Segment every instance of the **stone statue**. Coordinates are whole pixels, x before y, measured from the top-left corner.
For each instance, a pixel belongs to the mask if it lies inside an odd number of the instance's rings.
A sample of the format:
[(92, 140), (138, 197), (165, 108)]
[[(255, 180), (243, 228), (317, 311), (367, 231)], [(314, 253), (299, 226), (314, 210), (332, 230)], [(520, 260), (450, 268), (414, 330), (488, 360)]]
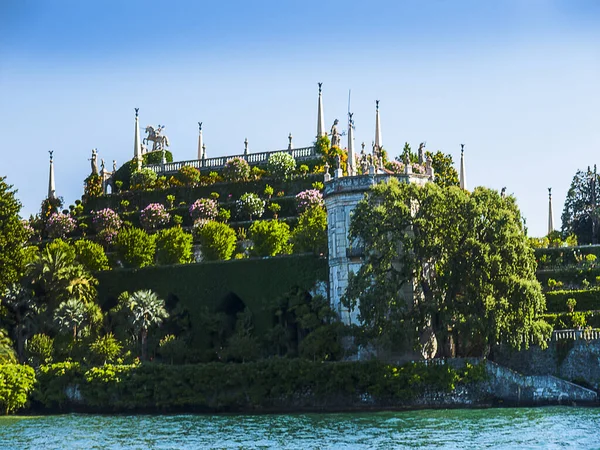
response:
[(97, 156), (97, 151), (96, 149), (92, 149), (92, 155), (90, 159), (91, 163), (92, 174), (95, 175), (99, 174), (98, 173)]
[[(336, 169), (341, 169), (341, 158), (339, 154), (337, 154), (336, 157)], [(337, 124), (337, 119), (336, 122)]]
[(500, 194), (503, 199), (506, 197), (506, 187), (503, 187), (501, 190), (501, 194)]
[(330, 132), (331, 138), (331, 146), (334, 147), (340, 147), (340, 139), (341, 135), (338, 130), (337, 127), (339, 120), (337, 119), (336, 118), (331, 128), (331, 134)]
[(101, 159), (101, 173), (103, 174), (105, 171), (105, 163), (104, 159)]
[(117, 170), (117, 164), (116, 160), (113, 160), (113, 172), (116, 172)]
[(153, 142), (152, 151), (156, 151), (165, 149), (170, 145), (167, 135), (162, 135), (162, 131), (165, 127), (159, 124), (156, 129), (150, 125), (145, 128), (145, 132), (149, 135), (143, 139), (143, 144), (147, 144), (151, 141)]
[(418, 149), (418, 156), (419, 164), (421, 164), (421, 165), (425, 162), (424, 151), (425, 143), (421, 142)]

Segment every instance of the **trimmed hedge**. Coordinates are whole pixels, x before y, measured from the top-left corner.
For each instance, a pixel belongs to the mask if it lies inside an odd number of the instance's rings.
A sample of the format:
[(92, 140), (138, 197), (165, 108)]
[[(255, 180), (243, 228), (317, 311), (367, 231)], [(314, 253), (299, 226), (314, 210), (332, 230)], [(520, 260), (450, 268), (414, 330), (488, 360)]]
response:
[[(92, 368), (86, 371), (76, 364), (59, 364), (41, 368), (38, 385), (34, 397), (40, 407), (56, 411), (76, 409), (99, 412), (119, 412), (132, 411), (155, 412), (185, 411), (198, 412), (224, 412), (343, 408), (365, 406), (365, 397), (369, 398), (369, 404), (380, 406), (407, 404), (419, 396), (428, 393), (452, 392), (457, 386), (486, 380), (485, 364), (474, 365), (468, 364), (461, 369), (454, 369), (446, 365), (426, 365), (422, 363), (409, 363), (402, 366), (391, 365), (379, 361), (323, 363), (297, 359), (281, 359), (277, 358), (253, 363), (237, 364), (214, 363), (180, 366), (149, 364), (123, 366), (109, 365)], [(67, 389), (81, 393), (80, 401), (71, 402), (66, 395)]]
[[(545, 314), (539, 317), (549, 323), (553, 328), (554, 330), (569, 329), (573, 329), (571, 318), (571, 313), (559, 313), (555, 314)], [(588, 326), (594, 328), (600, 328), (600, 313), (593, 311), (584, 311), (576, 314), (581, 314), (585, 317), (586, 321), (586, 327)]]
[(593, 288), (595, 289), (581, 290), (565, 290), (546, 292), (546, 304), (548, 312), (568, 312), (566, 304), (567, 299), (574, 298), (577, 302), (575, 309), (577, 311), (600, 310), (600, 288)]
[(260, 335), (268, 331), (272, 326), (274, 303), (280, 298), (296, 288), (309, 291), (318, 283), (327, 283), (328, 277), (327, 259), (310, 255), (291, 255), (264, 259), (260, 258), (212, 262), (195, 263), (183, 265), (146, 267), (142, 269), (124, 269), (100, 272), (94, 274), (99, 281), (98, 292), (99, 303), (105, 311), (116, 305), (118, 296), (124, 291), (131, 292), (142, 289), (151, 289), (164, 299), (175, 297), (190, 313), (193, 337), (195, 343), (203, 342), (206, 330), (202, 329), (202, 313), (207, 308), (214, 310), (222, 306), (228, 296), (234, 293), (252, 313), (256, 333)]
[(568, 268), (570, 269), (554, 270), (549, 270), (539, 271), (536, 273), (536, 277), (545, 290), (548, 286), (548, 280), (552, 279), (563, 282), (566, 285), (580, 286), (583, 280), (586, 279), (591, 283), (595, 283), (596, 277), (600, 275), (600, 268), (592, 268), (588, 269), (582, 268)]

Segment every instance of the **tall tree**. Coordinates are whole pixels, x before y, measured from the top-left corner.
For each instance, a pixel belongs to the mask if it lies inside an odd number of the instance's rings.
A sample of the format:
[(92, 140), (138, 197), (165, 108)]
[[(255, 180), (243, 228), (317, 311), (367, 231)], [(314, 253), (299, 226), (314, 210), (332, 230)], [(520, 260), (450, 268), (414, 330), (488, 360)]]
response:
[(16, 191), (12, 189), (12, 185), (7, 184), (4, 177), (0, 177), (0, 288), (0, 293), (3, 293), (10, 284), (18, 281), (23, 269), (23, 259), (22, 248), (28, 236), (19, 216), (21, 205), (19, 201), (15, 198)]
[(147, 340), (149, 328), (160, 325), (169, 315), (165, 308), (164, 300), (158, 298), (157, 294), (149, 290), (139, 290), (130, 295), (127, 301), (130, 312), (130, 321), (135, 333), (140, 337), (142, 352), (142, 360), (147, 360)]
[(18, 284), (14, 283), (6, 291), (0, 302), (5, 309), (7, 313), (5, 317), (7, 322), (9, 322), (12, 328), (12, 335), (14, 336), (17, 346), (17, 355), (21, 361), (23, 357), (24, 343), (32, 333), (34, 323), (38, 308), (32, 292)]
[(434, 182), (442, 187), (459, 186), (458, 171), (454, 168), (453, 157), (449, 154), (445, 154), (440, 151), (435, 152), (435, 153), (427, 151), (425, 156), (431, 156), (432, 160), (432, 166), (434, 170), (435, 178)]
[(536, 318), (545, 310), (545, 301), (535, 277), (535, 259), (524, 234), (519, 211), (513, 197), (502, 198), (497, 192), (479, 187), (470, 194), (456, 187), (442, 188), (432, 183), (421, 187), (414, 184), (401, 184), (393, 180), (388, 184), (378, 184), (356, 207), (351, 223), (350, 238), (362, 242), (364, 246), (364, 264), (356, 275), (351, 278), (344, 301), (350, 307), (358, 307), (363, 329), (373, 337), (403, 338), (416, 345), (426, 330), (434, 331), (438, 355), (446, 356), (449, 333), (461, 345), (460, 354), (488, 354), (491, 347), (499, 343), (505, 343), (517, 348), (528, 345), (534, 339), (540, 339)]
[(600, 176), (589, 168), (585, 171), (578, 170), (573, 178), (571, 185), (567, 193), (562, 214), (562, 233), (564, 237), (575, 234), (579, 243), (584, 244), (597, 243), (599, 234), (600, 223), (599, 219), (600, 213), (598, 206), (598, 202), (600, 202)]

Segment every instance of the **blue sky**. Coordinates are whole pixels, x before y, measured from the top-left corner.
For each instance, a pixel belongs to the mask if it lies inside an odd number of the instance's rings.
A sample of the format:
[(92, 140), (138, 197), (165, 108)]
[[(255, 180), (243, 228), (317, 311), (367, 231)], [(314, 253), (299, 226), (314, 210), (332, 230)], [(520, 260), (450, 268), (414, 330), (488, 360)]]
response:
[(19, 191), (24, 217), (36, 212), (47, 191), (48, 150), (55, 150), (56, 189), (68, 205), (81, 196), (83, 179), (89, 174), (89, 154), (94, 147), (110, 168), (113, 158), (120, 164), (133, 156), (133, 107), (140, 107), (141, 126), (164, 124), (176, 160), (195, 159), (198, 121), (202, 121), (208, 156), (241, 153), (246, 136), (251, 152), (285, 148), (290, 131), (297, 147), (310, 145), (316, 132), (317, 82), (322, 80), (326, 127), (337, 117), (345, 124), (348, 94), (351, 88), (357, 143), (374, 140), (374, 99), (380, 99), (383, 144), (393, 156), (399, 154), (406, 140), (415, 148), (424, 140), (428, 149), (451, 153), (458, 164), (460, 143), (465, 143), (468, 186), (485, 185), (499, 190), (503, 185), (516, 196), (532, 235), (544, 235), (547, 227), (547, 187), (553, 187), (555, 222), (558, 227), (565, 195), (575, 171), (600, 161), (600, 1), (507, 0), (503, 1), (460, 0), (344, 1), (169, 2), (111, 1), (107, 2), (0, 0), (0, 119), (4, 133), (0, 170)]

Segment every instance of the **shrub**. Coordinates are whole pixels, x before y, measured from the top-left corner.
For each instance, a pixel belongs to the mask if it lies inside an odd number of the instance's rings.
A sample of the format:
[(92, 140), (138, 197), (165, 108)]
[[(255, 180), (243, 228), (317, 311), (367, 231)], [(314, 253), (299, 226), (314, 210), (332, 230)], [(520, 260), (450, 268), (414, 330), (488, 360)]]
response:
[(268, 207), (269, 211), (271, 211), (275, 220), (278, 216), (278, 214), (281, 210), (281, 205), (273, 202), (274, 203), (270, 203)]
[(197, 185), (200, 181), (201, 176), (200, 171), (193, 167), (189, 166), (184, 166), (179, 169), (177, 174), (177, 178), (180, 183), (186, 186), (193, 186)]
[(405, 164), (399, 161), (395, 160), (387, 161), (386, 168), (396, 174), (404, 174), (405, 170)]
[(236, 207), (238, 212), (241, 216), (248, 216), (251, 221), (253, 216), (260, 218), (264, 214), (264, 210), (265, 204), (264, 200), (260, 199), (257, 194), (253, 193), (244, 193), (236, 203)]
[(106, 270), (110, 270), (109, 262), (103, 247), (100, 245), (87, 239), (79, 239), (74, 243), (75, 255), (75, 259), (84, 266), (87, 270), (92, 272)]
[(227, 209), (223, 208), (219, 208), (219, 210), (216, 219), (221, 222), (226, 222), (230, 220), (231, 216), (231, 212)]
[(70, 215), (58, 212), (51, 215), (48, 220), (46, 224), (46, 228), (49, 238), (63, 238), (67, 236), (75, 230), (76, 226), (76, 221)]
[(236, 235), (234, 230), (229, 226), (223, 223), (210, 221), (194, 228), (202, 249), (202, 253), (205, 260), (226, 260), (230, 259), (235, 249), (236, 243)]
[(144, 167), (132, 173), (130, 183), (132, 187), (144, 189), (149, 189), (153, 186), (157, 179), (157, 175), (151, 168)]
[(175, 195), (170, 194), (166, 196), (166, 200), (168, 204), (169, 209), (171, 209), (174, 207), (174, 203), (176, 199)]
[(151, 230), (156, 229), (167, 224), (170, 220), (170, 216), (163, 205), (159, 203), (151, 203), (142, 210), (140, 214), (140, 222), (146, 230)]
[(252, 254), (258, 256), (275, 256), (281, 254), (291, 254), (292, 246), (290, 242), (290, 228), (286, 223), (275, 220), (266, 220), (264, 221), (257, 221), (253, 223), (249, 229), (249, 234), (250, 238), (253, 242), (253, 246), (251, 250)]
[(156, 235), (156, 257), (158, 265), (179, 264), (184, 264), (192, 261), (192, 235), (186, 232), (181, 227), (175, 227), (163, 230)]
[(26, 343), (25, 347), (28, 363), (33, 366), (37, 367), (43, 364), (48, 364), (52, 362), (54, 350), (54, 339), (43, 333), (33, 335)]
[(109, 208), (105, 208), (101, 210), (93, 213), (92, 221), (94, 228), (96, 232), (100, 232), (106, 229), (118, 230), (122, 225), (122, 221), (119, 216), (116, 212)]
[(163, 362), (173, 364), (183, 364), (189, 351), (184, 341), (176, 338), (173, 334), (166, 336), (160, 340), (157, 352)]
[(218, 211), (218, 205), (216, 200), (212, 199), (198, 199), (190, 206), (189, 211), (190, 215), (194, 221), (201, 219), (204, 220), (213, 220), (217, 217)]
[(569, 312), (573, 312), (576, 306), (577, 302), (574, 298), (568, 298), (566, 302), (567, 309)]
[(87, 198), (98, 197), (102, 195), (103, 193), (102, 180), (99, 174), (92, 174), (84, 180), (84, 194)]
[(292, 240), (295, 252), (312, 252), (316, 254), (326, 254), (328, 245), (327, 242), (327, 215), (325, 209), (317, 206), (307, 209), (299, 216), (298, 223), (292, 234)]
[(316, 181), (312, 183), (312, 188), (317, 190), (322, 191), (324, 188), (324, 183), (320, 181)]
[(310, 189), (301, 192), (296, 195), (297, 206), (299, 213), (303, 212), (309, 208), (314, 207), (323, 207), (324, 203), (322, 193), (318, 190), (314, 189)]
[(296, 167), (296, 162), (293, 156), (286, 152), (278, 152), (270, 155), (267, 165), (267, 167), (272, 176), (279, 180), (286, 180), (290, 179)]
[(264, 195), (268, 198), (270, 199), (273, 194), (274, 194), (274, 190), (273, 187), (267, 184), (265, 187), (264, 191)]
[(154, 259), (155, 249), (155, 242), (153, 236), (148, 235), (144, 230), (132, 227), (121, 230), (115, 241), (117, 252), (125, 266), (138, 268), (152, 265)]
[(223, 170), (223, 175), (226, 181), (234, 182), (247, 181), (250, 176), (250, 167), (247, 161), (240, 157), (228, 159)]
[(101, 364), (114, 363), (121, 354), (122, 346), (112, 333), (109, 333), (104, 336), (98, 338), (90, 344), (90, 350), (94, 363)]
[(29, 394), (32, 390), (36, 381), (34, 369), (26, 365), (14, 364), (0, 364), (0, 404), (7, 415), (25, 406), (28, 400)]

